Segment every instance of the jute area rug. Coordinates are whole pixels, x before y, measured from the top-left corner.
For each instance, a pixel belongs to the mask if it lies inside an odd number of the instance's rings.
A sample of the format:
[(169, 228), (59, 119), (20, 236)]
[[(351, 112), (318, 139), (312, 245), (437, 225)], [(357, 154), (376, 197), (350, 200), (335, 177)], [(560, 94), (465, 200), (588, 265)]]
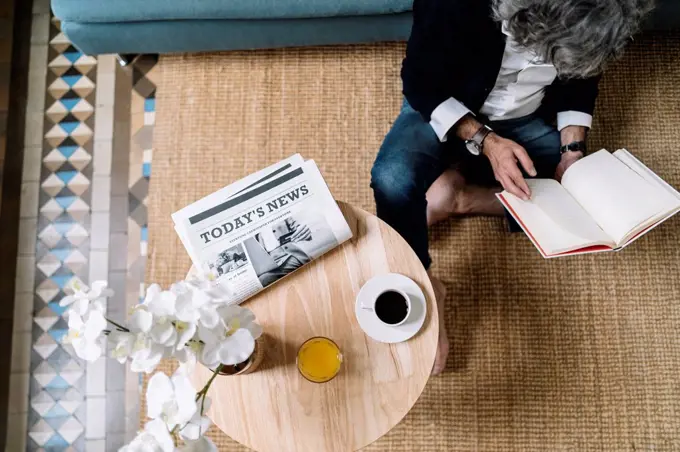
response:
[[(544, 261), (523, 234), (508, 235), (500, 218), (453, 219), (431, 231), (434, 272), (447, 283), (446, 320), (452, 345), (447, 373), (431, 379), (418, 403), (400, 425), (366, 450), (377, 451), (502, 451), (680, 450), (680, 218), (673, 219), (623, 252)], [(368, 46), (304, 49), (161, 57), (157, 97), (157, 117), (149, 213), (150, 238), (148, 280), (168, 284), (183, 277), (191, 262), (173, 230), (170, 213), (239, 178), (296, 152), (316, 160), (335, 197), (374, 212), (369, 173), (374, 157), (401, 104), (399, 72), (404, 44)], [(680, 188), (680, 34), (653, 34), (635, 39), (623, 60), (611, 66), (603, 79), (590, 144), (591, 149), (626, 147), (673, 185)], [(211, 434), (222, 451), (246, 450), (215, 429)]]

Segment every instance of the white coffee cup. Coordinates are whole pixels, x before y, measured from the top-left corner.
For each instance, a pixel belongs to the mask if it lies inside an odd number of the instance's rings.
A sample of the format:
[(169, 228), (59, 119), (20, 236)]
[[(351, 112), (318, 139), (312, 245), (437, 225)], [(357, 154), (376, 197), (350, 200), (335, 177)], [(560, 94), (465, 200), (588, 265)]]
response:
[(377, 318), (386, 325), (391, 326), (398, 326), (403, 324), (407, 321), (411, 311), (411, 304), (409, 296), (403, 290), (396, 288), (387, 288), (379, 293), (373, 298), (367, 301), (361, 305), (362, 309), (373, 311)]

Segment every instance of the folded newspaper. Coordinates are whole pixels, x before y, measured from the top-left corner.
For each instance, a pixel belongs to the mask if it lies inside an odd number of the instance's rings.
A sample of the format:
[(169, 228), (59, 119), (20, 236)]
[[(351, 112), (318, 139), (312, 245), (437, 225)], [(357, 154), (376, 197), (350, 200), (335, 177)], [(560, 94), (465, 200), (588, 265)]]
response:
[(239, 303), (352, 237), (352, 232), (313, 160), (304, 161), (300, 154), (291, 157), (240, 180), (172, 214), (176, 230), (194, 265), (202, 274), (211, 275), (232, 292), (234, 304)]

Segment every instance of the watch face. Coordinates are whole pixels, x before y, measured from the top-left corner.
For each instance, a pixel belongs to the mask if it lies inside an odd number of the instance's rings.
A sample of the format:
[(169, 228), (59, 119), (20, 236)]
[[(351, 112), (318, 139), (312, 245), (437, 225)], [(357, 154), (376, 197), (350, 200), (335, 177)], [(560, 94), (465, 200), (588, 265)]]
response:
[(472, 154), (477, 156), (480, 155), (480, 151), (481, 151), (480, 147), (478, 144), (471, 140), (467, 140), (465, 143), (467, 150)]

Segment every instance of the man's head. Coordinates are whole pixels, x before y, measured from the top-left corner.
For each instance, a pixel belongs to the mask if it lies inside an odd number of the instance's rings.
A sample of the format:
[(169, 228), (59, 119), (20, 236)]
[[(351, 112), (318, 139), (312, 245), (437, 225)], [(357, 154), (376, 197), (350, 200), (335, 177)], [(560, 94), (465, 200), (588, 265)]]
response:
[(607, 62), (619, 56), (626, 44), (637, 30), (642, 18), (653, 8), (654, 0), (495, 0), (493, 9), (496, 19), (507, 21), (507, 30), (521, 47), (532, 50), (542, 59), (553, 64), (561, 76), (581, 78), (594, 75), (602, 71)]

